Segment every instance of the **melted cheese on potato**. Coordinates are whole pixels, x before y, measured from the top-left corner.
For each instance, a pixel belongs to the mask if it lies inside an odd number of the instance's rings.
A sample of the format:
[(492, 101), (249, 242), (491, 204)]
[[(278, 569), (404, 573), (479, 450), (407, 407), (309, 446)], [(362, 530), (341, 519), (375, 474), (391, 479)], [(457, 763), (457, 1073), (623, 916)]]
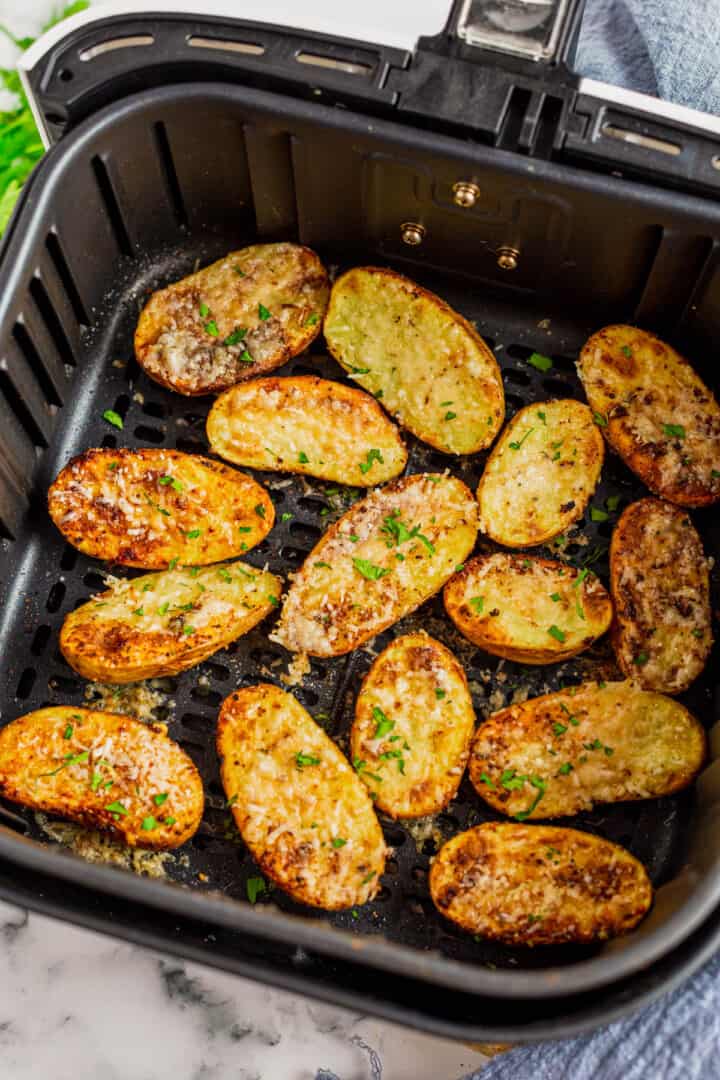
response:
[(271, 685), (262, 684), (237, 691), (225, 700), (220, 711), (217, 738), (222, 780), (238, 828), (260, 868), (290, 895), (301, 902), (331, 911), (365, 903), (376, 895), (385, 861), (385, 842), (366, 789), (342, 753), (293, 696)]
[(357, 701), (351, 735), (352, 756), (355, 767), (373, 795), (376, 808), (396, 818), (418, 817), (434, 813), (446, 806), (456, 793), (465, 768), (475, 717), (465, 674), (453, 654), (439, 642), (422, 632), (396, 638), (376, 659), (364, 681)]
[(91, 449), (72, 460), (60, 473), (48, 492), (48, 509), (55, 524), (70, 543), (86, 554), (124, 565), (148, 569), (163, 569), (174, 563), (202, 565), (237, 556), (261, 542), (274, 525), (274, 506), (266, 490), (246, 475), (210, 459), (173, 450)]
[(254, 627), (279, 601), (282, 586), (280, 578), (238, 562), (202, 568), (191, 567), (114, 581), (109, 589), (66, 616), (60, 635), (60, 649), (70, 665), (85, 678), (117, 684), (176, 674), (201, 662)]
[(504, 392), (499, 368), (494, 355), (472, 325), (435, 295), (393, 271), (369, 267), (352, 269), (334, 282), (324, 328), (329, 351), (358, 384), (382, 400), (382, 404), (406, 428), (427, 443), (449, 453), (470, 454), (489, 446), (504, 420)]
[(394, 482), (370, 493), (334, 524), (316, 545), (295, 577), (284, 604), (277, 630), (270, 637), (292, 651), (318, 656), (335, 656), (351, 651), (414, 609), (439, 590), (472, 549), (477, 531), (477, 507), (468, 488), (457, 478), (420, 473)]
[(528, 664), (545, 664), (567, 659), (588, 647), (609, 628), (612, 616), (612, 606), (608, 595), (598, 578), (587, 569), (580, 571), (562, 562), (534, 557), (527, 558), (507, 553), (495, 553), (473, 559), (445, 585), (444, 600), (447, 613), (464, 636), (489, 653)]
[(712, 646), (709, 571), (700, 538), (686, 512), (655, 498), (646, 498), (630, 505), (623, 513), (613, 534), (610, 552), (611, 586), (616, 612), (611, 641), (621, 670), (647, 688), (675, 694), (687, 689), (703, 670)]
[(310, 249), (291, 243), (271, 243), (244, 248), (153, 294), (141, 314), (135, 336), (136, 359), (152, 379), (186, 396), (212, 393), (276, 368), (302, 351), (320, 332), (329, 292), (327, 275), (317, 256)]
[(511, 945), (531, 945), (597, 942), (627, 932), (640, 922), (652, 904), (652, 888), (644, 867), (625, 849), (600, 837), (567, 828), (487, 823), (457, 835), (447, 842), (432, 862), (429, 881), (433, 901), (441, 914), (468, 932)]
[(609, 443), (651, 491), (675, 503), (688, 507), (708, 505), (720, 499), (720, 407), (712, 394), (685, 359), (668, 345), (652, 334), (630, 326), (616, 325), (607, 327), (593, 335), (583, 348), (577, 366), (588, 400)]
[(599, 479), (604, 455), (604, 443), (587, 406), (570, 399), (539, 402), (522, 408), (507, 425), (487, 462), (477, 491), (481, 531), (507, 547), (521, 547), (539, 545), (562, 532), (582, 515)]
[(13, 721), (0, 731), (0, 794), (11, 801), (113, 833), (128, 845), (149, 848), (174, 848), (188, 840), (198, 828), (203, 811), (204, 798), (201, 778), (190, 758), (159, 728), (154, 728), (129, 717), (70, 706), (54, 706), (35, 711)]
[(481, 797), (498, 811), (522, 820), (560, 817), (591, 809), (594, 804), (653, 798), (671, 794), (690, 784), (702, 766), (706, 752), (706, 738), (702, 726), (682, 705), (662, 695), (648, 692), (628, 681), (604, 684), (587, 683), (570, 690), (548, 694), (498, 711), (479, 727), (472, 747), (469, 769), (470, 779)]
[(305, 474), (353, 486), (369, 486), (389, 480), (402, 472), (407, 460), (407, 453), (397, 428), (386, 416), (373, 398), (359, 390), (313, 376), (256, 379), (250, 383), (234, 387), (218, 398), (208, 416), (207, 431), (211, 449), (225, 459), (242, 466)]

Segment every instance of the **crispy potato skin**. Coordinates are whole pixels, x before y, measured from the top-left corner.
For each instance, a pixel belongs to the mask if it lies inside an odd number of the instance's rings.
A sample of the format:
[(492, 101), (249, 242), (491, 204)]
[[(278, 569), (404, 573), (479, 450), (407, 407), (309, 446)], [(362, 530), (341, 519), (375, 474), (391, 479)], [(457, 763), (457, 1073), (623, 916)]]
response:
[(676, 694), (686, 690), (702, 671), (707, 661), (713, 642), (712, 634), (708, 563), (698, 534), (686, 512), (658, 499), (645, 498), (626, 507), (613, 533), (610, 550), (611, 590), (616, 610), (611, 639), (620, 670), (646, 688)]
[[(446, 806), (456, 794), (467, 762), (475, 717), (464, 671), (452, 653), (442, 644), (423, 632), (398, 637), (378, 656), (364, 680), (355, 708), (355, 717), (351, 732), (352, 757), (360, 776), (374, 796), (375, 807), (395, 818), (411, 818), (432, 814)], [(378, 738), (375, 734), (379, 727), (384, 733)]]
[[(586, 649), (609, 628), (612, 617), (612, 605), (608, 594), (595, 574), (580, 571), (560, 561), (501, 552), (474, 558), (446, 584), (444, 591), (444, 602), (447, 614), (466, 638), (489, 653), (527, 664), (550, 664), (567, 659)], [(554, 625), (566, 639), (561, 643), (548, 632)]]
[(626, 681), (606, 684), (586, 683), (573, 689), (541, 696), (496, 712), (476, 730), (469, 765), (469, 776), (479, 795), (497, 811), (523, 820), (562, 817), (591, 809), (595, 804), (630, 801), (672, 794), (690, 785), (706, 759), (707, 739), (701, 724), (679, 702)]
[[(153, 294), (141, 314), (135, 334), (135, 352), (139, 363), (153, 380), (187, 396), (217, 393), (241, 381), (275, 369), (305, 349), (319, 333), (327, 305), (329, 286), (326, 272), (314, 251), (292, 243), (272, 243), (244, 248)], [(233, 343), (224, 344), (238, 329), (247, 331)]]
[(367, 902), (376, 895), (385, 863), (385, 843), (367, 791), (343, 754), (292, 695), (266, 683), (237, 691), (225, 700), (220, 711), (216, 743), (221, 761), (221, 777), (237, 825), (257, 864), (279, 887), (300, 902), (328, 910), (339, 910)]
[[(685, 359), (667, 344), (649, 332), (628, 325), (613, 325), (596, 332), (583, 347), (577, 368), (591, 408), (608, 422), (601, 429), (608, 442), (651, 491), (681, 506), (698, 507), (711, 504), (720, 499), (720, 407), (712, 394)], [(665, 430), (666, 425), (682, 427), (684, 435)]]
[(248, 467), (304, 474), (352, 486), (371, 486), (399, 476), (407, 462), (407, 451), (396, 427), (386, 416), (374, 398), (360, 390), (314, 376), (261, 378), (232, 388), (218, 398), (207, 417), (207, 433), (211, 449), (226, 460)]
[(505, 408), (502, 378), (494, 355), (472, 325), (442, 300), (395, 271), (373, 267), (356, 267), (339, 278), (333, 286), (323, 332), (332, 355), (363, 388), (376, 395), (382, 391), (382, 404), (406, 428), (428, 444), (449, 453), (470, 454), (489, 446), (503, 423)]
[(238, 562), (202, 568), (180, 569), (115, 581), (108, 590), (70, 613), (65, 619), (60, 635), (60, 648), (68, 663), (86, 679), (118, 684), (177, 674), (200, 663), (253, 628), (279, 601), (283, 583), (275, 576)]
[(599, 479), (604, 457), (604, 443), (589, 409), (583, 404), (569, 398), (538, 403), (522, 408), (507, 425), (486, 464), (477, 492), (480, 509), (480, 528), (488, 536), (507, 547), (514, 548), (539, 545), (562, 532), (582, 515)]
[[(273, 639), (291, 651), (317, 656), (335, 656), (350, 652), (413, 610), (440, 589), (473, 548), (477, 532), (477, 507), (468, 488), (458, 478), (420, 473), (398, 480), (368, 494), (331, 527), (307, 557), (290, 588)], [(408, 536), (401, 540), (397, 534), (402, 525)]]
[[(129, 717), (70, 706), (57, 706), (41, 709), (18, 718), (0, 730), (0, 794), (11, 801), (111, 833), (131, 847), (168, 849), (180, 846), (194, 834), (200, 824), (204, 803), (202, 780), (191, 759), (163, 731)], [(128, 812), (111, 812), (107, 806), (119, 804)], [(143, 822), (155, 818), (155, 826), (143, 830)], [(158, 806), (153, 797), (167, 795)]]
[(183, 564), (204, 565), (239, 555), (262, 541), (274, 524), (274, 506), (266, 490), (246, 475), (210, 459), (173, 450), (90, 449), (72, 460), (60, 473), (47, 494), (50, 516), (67, 541), (86, 554), (126, 566), (148, 569), (165, 569), (174, 559)]
[(485, 823), (453, 837), (442, 848), (432, 863), (429, 878), (431, 897), (442, 915), (468, 932), (510, 945), (528, 946), (567, 943), (591, 943), (623, 934), (638, 924), (652, 904), (652, 887), (642, 863), (620, 846), (593, 835), (572, 829), (547, 826), (529, 826), (505, 823)]

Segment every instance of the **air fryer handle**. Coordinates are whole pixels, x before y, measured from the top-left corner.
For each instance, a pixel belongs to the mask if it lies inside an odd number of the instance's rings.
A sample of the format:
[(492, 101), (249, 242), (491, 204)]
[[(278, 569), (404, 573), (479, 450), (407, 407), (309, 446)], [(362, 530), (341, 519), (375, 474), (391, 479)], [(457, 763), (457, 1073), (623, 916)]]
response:
[(584, 10), (585, 0), (454, 0), (446, 32), (467, 47), (501, 53), (539, 65), (572, 69), (577, 41)]

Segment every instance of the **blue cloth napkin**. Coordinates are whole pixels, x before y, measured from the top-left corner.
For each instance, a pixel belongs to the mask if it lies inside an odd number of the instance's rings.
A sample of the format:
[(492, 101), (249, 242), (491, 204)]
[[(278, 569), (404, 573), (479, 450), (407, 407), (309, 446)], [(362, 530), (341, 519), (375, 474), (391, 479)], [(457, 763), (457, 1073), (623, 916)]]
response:
[[(641, 1012), (584, 1036), (567, 1041), (522, 1047), (499, 1056), (469, 1080), (696, 1080), (713, 1080), (720, 1077), (720, 955), (716, 957), (679, 989)], [(711, 113), (720, 114), (720, 0), (588, 0), (574, 68), (583, 75), (650, 94)]]

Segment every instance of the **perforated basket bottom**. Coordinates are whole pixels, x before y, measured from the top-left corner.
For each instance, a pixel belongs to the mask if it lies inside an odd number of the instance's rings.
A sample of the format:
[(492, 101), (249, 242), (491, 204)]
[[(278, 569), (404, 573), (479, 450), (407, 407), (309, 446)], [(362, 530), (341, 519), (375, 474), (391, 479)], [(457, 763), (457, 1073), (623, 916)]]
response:
[[(0, 705), (3, 722), (49, 703), (83, 704), (85, 684), (65, 663), (56, 645), (63, 617), (103, 586), (104, 566), (67, 546), (49, 522), (45, 508), (45, 487), (70, 456), (90, 446), (170, 447), (206, 454), (204, 427), (210, 399), (184, 399), (161, 388), (140, 373), (132, 355), (132, 335), (139, 307), (149, 289), (190, 272), (195, 258), (206, 261), (222, 252), (187, 249), (133, 264), (131, 275), (98, 315), (61, 432), (46, 456), (27, 534), (8, 547), (7, 560), (14, 585), (8, 601)], [(163, 683), (173, 704), (168, 714), (169, 732), (188, 752), (202, 773), (208, 802), (200, 831), (167, 866), (168, 875), (197, 889), (218, 890), (245, 901), (247, 879), (258, 872), (233, 825), (221, 788), (213, 735), (221, 699), (238, 687), (264, 680), (278, 681), (292, 658), (266, 639), (273, 619), (267, 619), (260, 627), (201, 666)], [(428, 862), (442, 840), (470, 826), (498, 817), (484, 805), (465, 778), (455, 801), (429, 823), (406, 826), (382, 820), (386, 839), (393, 849), (378, 898), (361, 909), (330, 916), (299, 907), (277, 889), (258, 900), (364, 934), (381, 934), (412, 947), (437, 950), (458, 960), (491, 966), (539, 967), (587, 958), (592, 950), (569, 947), (512, 950), (476, 940), (456, 930), (435, 911), (427, 889)], [(590, 678), (618, 675), (606, 641), (574, 661), (542, 668), (527, 667), (487, 655), (464, 640), (447, 620), (438, 597), (346, 659), (311, 661), (311, 672), (291, 691), (344, 749), (360, 682), (376, 654), (395, 636), (421, 626), (454, 650), (466, 669), (479, 720), (522, 695), (531, 696)], [(497, 356), (503, 371), (509, 417), (523, 405), (556, 396), (583, 397), (573, 364), (579, 347), (593, 327), (559, 323), (546, 310), (516, 315), (521, 302), (502, 305), (448, 278), (414, 275), (475, 322)], [(282, 575), (295, 570), (330, 523), (360, 494), (334, 485), (278, 474), (256, 473), (257, 480), (269, 486), (277, 511), (277, 524), (265, 542), (248, 554), (248, 561)], [(656, 886), (671, 877), (682, 856), (692, 793), (676, 797), (601, 808), (566, 822), (621, 843), (642, 860)], [(548, 547), (580, 566), (589, 562), (607, 582), (607, 549), (613, 523), (626, 504), (647, 491), (614, 456), (608, 455), (593, 505), (605, 507), (609, 495), (620, 495), (620, 505), (607, 522), (591, 523), (588, 512), (565, 543)], [(449, 469), (475, 490), (486, 454), (456, 460), (410, 439), (408, 473)], [(312, 372), (343, 381), (341, 368), (323, 353), (322, 338), (311, 351), (285, 367), (280, 374)], [(711, 686), (708, 676), (699, 680), (684, 700), (706, 724), (710, 722)], [(534, 349), (553, 358), (553, 370), (544, 375), (526, 362)], [(116, 433), (100, 419), (108, 407), (124, 416), (124, 431)], [(31, 813), (20, 811), (30, 836), (47, 840)]]

